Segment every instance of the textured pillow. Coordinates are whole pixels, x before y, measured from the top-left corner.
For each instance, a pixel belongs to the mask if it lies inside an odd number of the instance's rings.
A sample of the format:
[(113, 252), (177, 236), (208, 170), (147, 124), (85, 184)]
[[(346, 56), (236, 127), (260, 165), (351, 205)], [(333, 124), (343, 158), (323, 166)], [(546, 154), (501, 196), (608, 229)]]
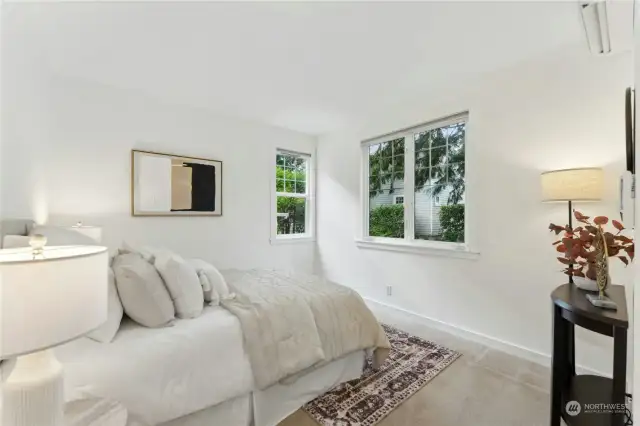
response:
[(66, 229), (61, 227), (51, 226), (35, 225), (31, 230), (30, 235), (39, 234), (47, 237), (47, 246), (81, 245), (97, 245), (98, 243), (92, 238), (70, 229)]
[(169, 250), (149, 246), (145, 246), (135, 247), (124, 241), (122, 248), (118, 250), (119, 254), (131, 253), (135, 253), (140, 255), (143, 259), (152, 264), (154, 264), (156, 254), (161, 252), (165, 252)]
[(162, 279), (153, 265), (144, 260), (140, 255), (133, 253), (119, 254), (114, 260), (113, 266), (117, 289), (125, 313), (136, 322), (147, 327), (159, 327), (170, 324), (175, 317), (174, 306), (169, 293)]
[(204, 306), (204, 297), (201, 283), (195, 270), (178, 255), (168, 252), (162, 252), (156, 254), (154, 265), (162, 277), (172, 298), (177, 317), (182, 318), (195, 318), (201, 314)]
[(112, 341), (119, 329), (123, 314), (123, 308), (117, 289), (113, 270), (109, 267), (108, 282), (108, 314), (107, 321), (97, 329), (88, 334), (88, 337), (96, 341), (103, 343), (108, 343)]
[(3, 243), (2, 248), (6, 249), (15, 248), (29, 247), (30, 236), (14, 235), (5, 235), (3, 239)]
[[(200, 275), (205, 275), (210, 286), (211, 284), (212, 290), (209, 302), (213, 304), (217, 304), (220, 302), (215, 302), (215, 299), (223, 300), (233, 298), (234, 294), (230, 292), (225, 279), (216, 267), (200, 259), (189, 259), (189, 263), (196, 271)], [(207, 298), (207, 294), (205, 291), (205, 301)]]
[(220, 298), (218, 294), (213, 287), (204, 271), (200, 270), (201, 271), (196, 271), (202, 287), (204, 299), (205, 302), (212, 306), (217, 306), (220, 302)]

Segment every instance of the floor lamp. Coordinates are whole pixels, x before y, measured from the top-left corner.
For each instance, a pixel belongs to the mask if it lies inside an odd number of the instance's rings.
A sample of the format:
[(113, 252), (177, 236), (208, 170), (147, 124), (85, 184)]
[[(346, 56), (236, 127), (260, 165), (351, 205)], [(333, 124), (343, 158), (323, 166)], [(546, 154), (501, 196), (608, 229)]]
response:
[[(573, 202), (587, 202), (600, 201), (603, 193), (603, 171), (599, 168), (577, 168), (573, 169), (568, 169), (549, 171), (541, 174), (542, 197), (542, 202), (568, 202), (568, 225), (573, 230)], [(569, 282), (573, 284), (573, 276), (569, 274)], [(570, 268), (574, 265), (569, 265)]]
[(0, 359), (2, 363), (2, 419), (0, 424), (15, 426), (64, 426), (63, 368), (56, 358), (52, 348), (77, 338), (100, 326), (107, 319), (108, 271), (108, 255), (106, 247), (92, 246), (44, 246), (45, 239), (41, 235), (31, 239), (32, 248), (8, 249), (0, 250)]

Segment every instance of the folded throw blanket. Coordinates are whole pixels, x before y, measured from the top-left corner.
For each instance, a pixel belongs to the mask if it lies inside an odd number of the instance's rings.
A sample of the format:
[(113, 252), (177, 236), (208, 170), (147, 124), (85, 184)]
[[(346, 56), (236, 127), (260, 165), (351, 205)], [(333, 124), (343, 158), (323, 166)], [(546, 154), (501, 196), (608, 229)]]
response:
[(223, 273), (231, 291), (236, 292), (236, 298), (222, 301), (223, 306), (238, 317), (243, 330), (245, 345), (252, 367), (256, 387), (264, 389), (284, 379), (302, 372), (307, 369), (327, 363), (357, 350), (372, 349), (375, 369), (381, 365), (389, 354), (390, 344), (384, 331), (358, 293), (348, 288), (325, 280), (315, 276), (271, 270), (253, 270), (245, 271), (231, 270)]

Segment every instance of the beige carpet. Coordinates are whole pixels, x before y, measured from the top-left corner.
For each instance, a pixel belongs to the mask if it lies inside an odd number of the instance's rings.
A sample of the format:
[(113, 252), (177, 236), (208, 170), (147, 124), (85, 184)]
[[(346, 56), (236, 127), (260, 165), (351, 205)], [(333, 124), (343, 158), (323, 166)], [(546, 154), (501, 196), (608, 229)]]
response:
[[(395, 311), (380, 309), (373, 311), (381, 321), (431, 341), (435, 342), (462, 353), (463, 356), (439, 374), (430, 382), (389, 414), (376, 426), (547, 426), (549, 419), (549, 368), (501, 352), (429, 327), (416, 321), (414, 317), (399, 314)], [(278, 426), (318, 426), (317, 422), (300, 409), (282, 422)]]

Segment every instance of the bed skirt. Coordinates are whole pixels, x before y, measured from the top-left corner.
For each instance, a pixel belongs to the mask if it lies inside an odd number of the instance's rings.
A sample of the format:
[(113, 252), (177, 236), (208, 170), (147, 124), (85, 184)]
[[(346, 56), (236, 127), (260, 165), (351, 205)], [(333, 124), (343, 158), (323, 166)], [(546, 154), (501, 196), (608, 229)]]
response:
[[(338, 384), (361, 377), (365, 359), (365, 351), (358, 351), (347, 355), (305, 375), (299, 378), (293, 383), (274, 385), (262, 391), (257, 391), (233, 399), (190, 415), (163, 424), (160, 426), (191, 426), (214, 425), (237, 426), (275, 426), (306, 403), (323, 394)], [(130, 426), (139, 426), (135, 423)]]

